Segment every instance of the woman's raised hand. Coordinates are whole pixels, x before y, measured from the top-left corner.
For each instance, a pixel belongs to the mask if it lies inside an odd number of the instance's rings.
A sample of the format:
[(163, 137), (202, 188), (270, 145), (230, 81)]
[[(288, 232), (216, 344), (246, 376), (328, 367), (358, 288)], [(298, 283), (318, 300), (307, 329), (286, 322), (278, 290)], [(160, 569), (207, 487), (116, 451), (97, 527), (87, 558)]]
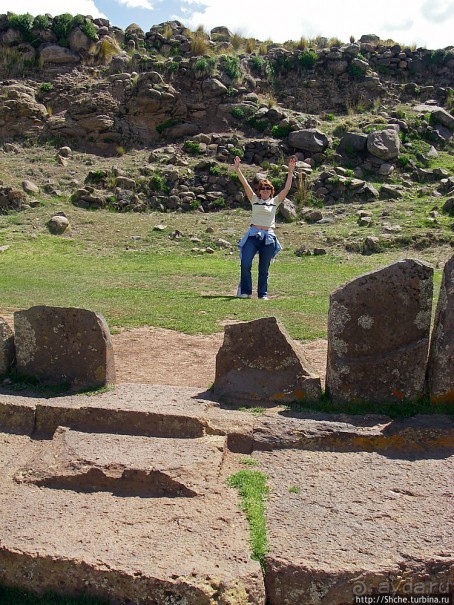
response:
[(234, 166), (237, 171), (238, 171), (240, 167), (240, 163), (241, 161), (239, 157), (240, 156), (235, 156), (234, 161)]
[(288, 167), (289, 171), (292, 172), (294, 171), (296, 164), (296, 159), (293, 155), (289, 160)]

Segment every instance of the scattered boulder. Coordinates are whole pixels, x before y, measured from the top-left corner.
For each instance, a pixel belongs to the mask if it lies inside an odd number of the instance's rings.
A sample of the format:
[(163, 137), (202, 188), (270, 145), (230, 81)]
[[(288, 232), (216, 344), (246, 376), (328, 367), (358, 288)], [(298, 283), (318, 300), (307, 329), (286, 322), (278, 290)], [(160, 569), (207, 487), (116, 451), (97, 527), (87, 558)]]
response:
[(11, 329), (4, 319), (0, 317), (0, 377), (7, 375), (12, 368), (15, 358), (15, 351), (14, 336)]
[(64, 233), (70, 224), (68, 219), (65, 215), (57, 214), (52, 217), (46, 224), (51, 234), (60, 235)]
[(22, 183), (22, 187), (25, 192), (29, 194), (34, 194), (39, 193), (39, 188), (36, 184), (29, 180), (24, 180)]
[(333, 403), (360, 402), (378, 403), (412, 401), (418, 400), (424, 393), (425, 368), (428, 350), (433, 286), (432, 282), (433, 270), (428, 264), (410, 258), (392, 264), (382, 269), (368, 273), (335, 290), (331, 295), (328, 322), (328, 355), (326, 380), (327, 390)]
[(27, 310), (14, 312), (14, 321), (17, 369), (20, 375), (34, 378), (45, 384), (55, 385), (68, 384), (77, 389), (97, 388), (114, 382), (115, 374), (113, 349), (109, 329), (102, 315), (84, 309), (41, 306), (36, 306)]
[(15, 189), (11, 187), (0, 186), (0, 214), (6, 214), (8, 211), (13, 210), (17, 211), (22, 209), (22, 207), (25, 203), (27, 198), (25, 192), (19, 189)]
[(358, 153), (362, 152), (366, 150), (368, 136), (364, 134), (356, 133), (345, 133), (342, 137), (338, 147), (338, 151), (345, 151), (348, 153)]
[(279, 213), (286, 221), (291, 222), (297, 220), (297, 209), (294, 203), (290, 200), (286, 198), (279, 206)]
[(384, 160), (394, 159), (398, 157), (400, 149), (400, 141), (397, 130), (394, 128), (388, 128), (384, 130), (374, 131), (369, 134), (367, 138), (367, 149), (372, 155)]
[(68, 146), (64, 146), (58, 149), (58, 155), (64, 158), (68, 158), (71, 156), (72, 152), (71, 148)]
[(43, 64), (76, 64), (81, 61), (81, 57), (78, 53), (74, 52), (67, 48), (54, 44), (50, 44), (42, 49), (40, 53), (40, 62)]
[(227, 403), (266, 404), (318, 400), (321, 395), (320, 378), (312, 372), (301, 350), (289, 337), (279, 322), (274, 316), (248, 322), (226, 325), (224, 335), (224, 341), (216, 357), (216, 370), (213, 391), (216, 397)]
[(428, 391), (432, 403), (454, 403), (454, 285), (454, 256), (445, 264), (433, 328), (427, 374), (428, 378)]
[(306, 129), (292, 131), (289, 135), (288, 140), (289, 145), (297, 149), (301, 149), (310, 152), (323, 152), (328, 146), (329, 142), (327, 136), (320, 131), (314, 128)]
[(446, 213), (451, 216), (454, 216), (454, 198), (451, 198), (447, 199), (442, 208), (442, 211)]

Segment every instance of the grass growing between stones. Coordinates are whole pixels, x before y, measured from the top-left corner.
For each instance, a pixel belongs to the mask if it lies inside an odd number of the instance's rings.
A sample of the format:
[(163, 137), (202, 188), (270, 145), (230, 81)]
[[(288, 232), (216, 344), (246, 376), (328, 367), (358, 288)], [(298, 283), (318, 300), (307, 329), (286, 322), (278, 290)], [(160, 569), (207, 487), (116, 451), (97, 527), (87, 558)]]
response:
[(265, 497), (268, 492), (267, 481), (267, 477), (265, 474), (255, 470), (241, 470), (228, 478), (227, 482), (229, 486), (237, 489), (241, 498), (241, 507), (245, 514), (249, 524), (250, 534), (250, 541), (252, 552), (252, 558), (260, 562), (262, 569), (264, 569), (264, 558), (268, 550), (268, 542), (266, 530), (265, 509)]
[(296, 402), (286, 406), (289, 411), (299, 413), (303, 413), (309, 411), (317, 411), (332, 414), (342, 414), (361, 415), (372, 414), (385, 415), (395, 419), (410, 417), (419, 414), (445, 414), (454, 416), (454, 409), (452, 404), (433, 404), (426, 398), (416, 402), (404, 401), (397, 403), (382, 403), (356, 402), (337, 404), (332, 403), (325, 394), (320, 401), (301, 404)]
[(108, 601), (98, 599), (85, 596), (75, 597), (71, 597), (61, 596), (51, 592), (47, 592), (42, 595), (38, 595), (34, 593), (26, 591), (22, 589), (0, 586), (0, 603), (3, 605), (107, 605)]

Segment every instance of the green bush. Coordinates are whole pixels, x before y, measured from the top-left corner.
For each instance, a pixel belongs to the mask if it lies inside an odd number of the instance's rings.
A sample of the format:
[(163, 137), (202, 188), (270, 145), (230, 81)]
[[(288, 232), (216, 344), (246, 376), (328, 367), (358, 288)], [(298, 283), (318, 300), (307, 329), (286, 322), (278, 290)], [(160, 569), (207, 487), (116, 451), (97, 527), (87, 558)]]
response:
[(149, 182), (150, 188), (153, 191), (167, 193), (170, 189), (166, 182), (164, 177), (160, 172), (155, 172), (150, 178)]
[(43, 93), (47, 92), (51, 92), (49, 91), (53, 90), (53, 84), (49, 82), (44, 82), (40, 84), (39, 91)]
[(156, 126), (156, 131), (160, 134), (162, 134), (165, 130), (170, 128), (182, 122), (181, 121), (181, 120), (171, 118)]
[(252, 69), (258, 72), (262, 73), (264, 69), (265, 63), (265, 59), (258, 55), (250, 58), (250, 65)]
[(202, 153), (203, 153), (198, 142), (192, 141), (185, 141), (183, 148), (186, 152), (192, 155), (198, 155)]
[(46, 15), (37, 15), (34, 20), (33, 25), (33, 29), (41, 30), (45, 30), (50, 28), (51, 26), (51, 19)]
[(440, 65), (444, 63), (448, 56), (448, 52), (442, 49), (438, 49), (438, 50), (433, 51), (429, 57), (429, 63), (437, 65)]
[(243, 108), (238, 106), (237, 107), (233, 107), (230, 113), (231, 113), (231, 115), (237, 119), (241, 120), (245, 118), (245, 112)]
[(271, 128), (271, 134), (273, 137), (280, 138), (284, 138), (288, 136), (292, 130), (293, 129), (289, 126), (285, 126), (275, 125)]
[(22, 34), (25, 41), (31, 42), (33, 38), (32, 31), (34, 21), (34, 17), (28, 13), (18, 15), (14, 14), (9, 14), (7, 17), (7, 25), (12, 28), (19, 30)]
[(291, 57), (287, 55), (278, 55), (270, 61), (271, 68), (274, 75), (282, 75), (293, 69), (293, 62)]
[(81, 29), (86, 36), (91, 40), (96, 41), (98, 38), (97, 31), (95, 25), (89, 20), (85, 21), (81, 26)]
[(233, 157), (238, 156), (239, 158), (243, 158), (244, 156), (244, 149), (235, 147), (230, 149), (230, 153), (231, 153)]
[(220, 209), (225, 207), (226, 203), (224, 198), (222, 197), (218, 197), (211, 203), (212, 208), (215, 208)]
[(239, 79), (241, 76), (241, 70), (239, 58), (235, 56), (224, 56), (220, 64), (223, 70), (230, 79), (234, 81)]
[(197, 59), (193, 66), (193, 71), (201, 75), (211, 75), (214, 73), (216, 66), (216, 57), (208, 57), (202, 56)]
[(347, 69), (348, 74), (354, 78), (359, 79), (364, 77), (364, 73), (363, 69), (362, 69), (356, 65), (350, 63)]
[(58, 15), (54, 17), (52, 26), (52, 30), (57, 37), (57, 41), (59, 45), (68, 47), (68, 36), (72, 29), (73, 28), (74, 18), (71, 14), (67, 13), (63, 13), (65, 14)]
[(298, 55), (297, 60), (299, 66), (306, 69), (310, 69), (313, 68), (317, 60), (317, 52), (310, 50), (305, 50)]
[(269, 124), (267, 120), (262, 120), (255, 118), (257, 117), (252, 116), (246, 120), (246, 123), (254, 128), (259, 132), (263, 132), (268, 128)]

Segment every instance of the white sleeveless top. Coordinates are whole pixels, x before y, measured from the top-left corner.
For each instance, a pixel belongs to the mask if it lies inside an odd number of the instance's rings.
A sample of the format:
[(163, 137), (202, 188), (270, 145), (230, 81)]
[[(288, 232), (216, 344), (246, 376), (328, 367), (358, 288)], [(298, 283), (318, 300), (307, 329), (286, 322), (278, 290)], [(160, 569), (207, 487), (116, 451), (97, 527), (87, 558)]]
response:
[(275, 225), (275, 217), (278, 207), (281, 202), (277, 201), (277, 196), (273, 198), (269, 198), (268, 200), (262, 200), (254, 193), (251, 200), (252, 210), (252, 217), (251, 221), (253, 225), (259, 225), (265, 227), (273, 228)]

